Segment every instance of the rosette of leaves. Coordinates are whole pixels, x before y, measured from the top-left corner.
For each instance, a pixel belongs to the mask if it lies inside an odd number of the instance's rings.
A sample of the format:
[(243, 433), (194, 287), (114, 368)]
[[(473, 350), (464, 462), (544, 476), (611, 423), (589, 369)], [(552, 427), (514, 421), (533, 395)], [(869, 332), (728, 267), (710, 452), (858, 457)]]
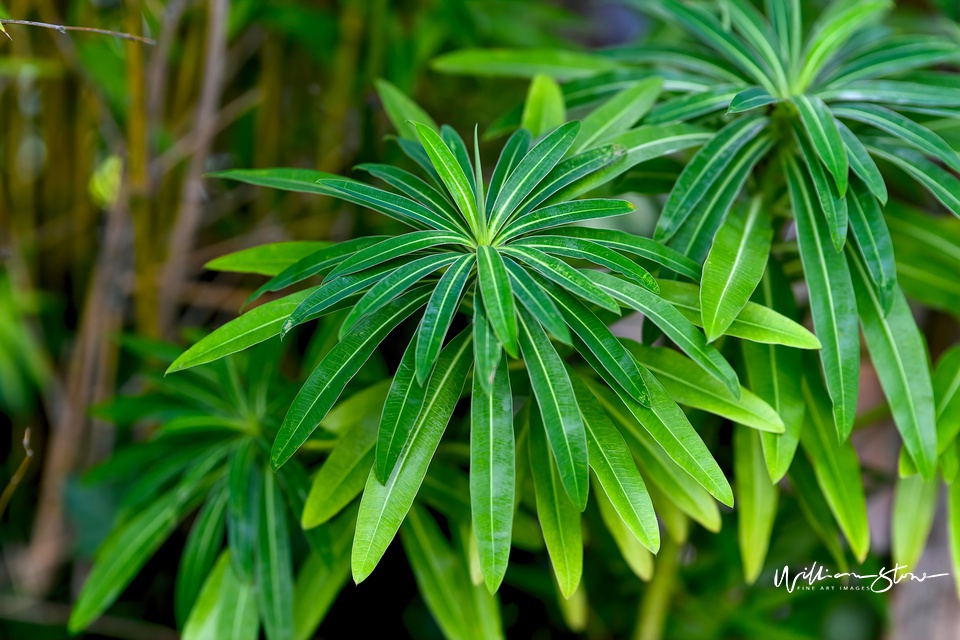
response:
[[(883, 209), (888, 200), (888, 182), (908, 177), (927, 190), (944, 209), (960, 217), (960, 156), (934, 131), (937, 119), (954, 119), (960, 108), (960, 83), (955, 72), (941, 70), (960, 59), (956, 42), (928, 35), (895, 35), (880, 22), (893, 3), (888, 0), (837, 0), (805, 26), (798, 0), (767, 0), (765, 15), (749, 0), (698, 2), (656, 0), (637, 7), (687, 31), (697, 42), (660, 44), (654, 41), (579, 57), (575, 66), (528, 58), (526, 70), (544, 69), (571, 80), (562, 93), (568, 101), (596, 100), (652, 72), (662, 74), (672, 94), (645, 117), (648, 126), (691, 124), (716, 130), (681, 169), (660, 216), (654, 237), (703, 265), (705, 285), (700, 290), (702, 321), (709, 339), (721, 334), (738, 307), (756, 290), (774, 237), (789, 238), (787, 224), (793, 219), (816, 333), (823, 344), (820, 355), (837, 434), (844, 442), (853, 428), (858, 391), (860, 357), (858, 319), (906, 448), (901, 469), (931, 478), (947, 442), (937, 442), (931, 377), (922, 338), (899, 285), (894, 246)], [(490, 52), (458, 52), (439, 58), (437, 68), (463, 72), (489, 61)], [(501, 70), (510, 68), (523, 52), (497, 52)], [(952, 312), (950, 293), (933, 292), (934, 302)], [(922, 234), (939, 223), (930, 218), (911, 231)], [(744, 190), (757, 207), (742, 203)], [(932, 247), (934, 261), (947, 254)], [(917, 286), (925, 298), (931, 287)]]
[[(294, 400), (273, 444), (270, 461), (281, 470), (310, 438), (364, 362), (400, 323), (424, 308), (387, 393), (376, 429), (323, 465), (304, 518), (306, 526), (321, 524), (362, 491), (352, 551), (353, 576), (358, 582), (369, 576), (409, 513), (463, 391), (469, 393), (469, 504), (479, 563), (489, 590), (496, 590), (507, 567), (520, 476), (530, 466), (536, 490), (536, 509), (562, 593), (569, 598), (579, 583), (582, 560), (579, 515), (586, 505), (591, 468), (622, 533), (654, 552), (659, 547), (659, 533), (651, 501), (633, 456), (643, 459), (643, 472), (687, 513), (710, 528), (719, 528), (719, 512), (711, 497), (731, 505), (732, 492), (718, 465), (674, 399), (733, 419), (754, 429), (781, 433), (783, 422), (769, 405), (742, 387), (732, 367), (683, 312), (660, 296), (662, 286), (679, 296), (695, 295), (699, 269), (694, 262), (652, 240), (620, 231), (567, 225), (628, 214), (635, 208), (627, 201), (606, 199), (567, 200), (568, 188), (615, 165), (628, 151), (601, 139), (622, 134), (637, 118), (624, 116), (608, 131), (585, 137), (592, 121), (565, 123), (534, 140), (525, 128), (511, 136), (486, 182), (475, 140), (473, 158), (455, 130), (395, 117), (403, 150), (422, 168), (422, 178), (392, 165), (360, 166), (395, 189), (391, 192), (354, 180), (299, 170), (234, 170), (218, 175), (254, 184), (335, 197), (399, 220), (414, 230), (397, 236), (361, 238), (286, 257), (284, 244), (259, 247), (214, 261), (213, 268), (274, 274), (253, 296), (322, 276), (322, 284), (260, 306), (224, 326), (184, 353), (170, 368), (171, 373), (228, 354), (339, 310), (339, 340), (313, 371)], [(817, 340), (798, 324), (771, 309), (750, 302), (729, 330), (750, 340), (817, 349)], [(609, 327), (623, 308), (644, 312), (684, 353), (616, 339)], [(389, 111), (427, 118), (411, 101), (382, 87)], [(654, 279), (651, 268), (687, 281)]]
[[(302, 532), (297, 523), (311, 484), (305, 468), (295, 460), (275, 474), (268, 461), (270, 441), (279, 424), (278, 415), (294, 395), (296, 387), (277, 371), (282, 350), (277, 340), (244, 353), (184, 372), (182, 376), (162, 377), (156, 370), (157, 362), (169, 367), (180, 351), (173, 345), (132, 338), (125, 340), (129, 351), (147, 363), (140, 377), (148, 390), (137, 396), (118, 396), (93, 412), (123, 429), (135, 425), (156, 426), (148, 440), (123, 447), (109, 460), (88, 472), (87, 484), (115, 484), (123, 488), (114, 526), (98, 550), (91, 570), (71, 614), (69, 628), (78, 633), (104, 613), (158, 549), (194, 514), (176, 573), (173, 608), (184, 638), (256, 638), (261, 627), (269, 639), (310, 637), (348, 576), (348, 549), (354, 513), (346, 511), (326, 528)], [(294, 579), (294, 549), (304, 537), (310, 552)]]

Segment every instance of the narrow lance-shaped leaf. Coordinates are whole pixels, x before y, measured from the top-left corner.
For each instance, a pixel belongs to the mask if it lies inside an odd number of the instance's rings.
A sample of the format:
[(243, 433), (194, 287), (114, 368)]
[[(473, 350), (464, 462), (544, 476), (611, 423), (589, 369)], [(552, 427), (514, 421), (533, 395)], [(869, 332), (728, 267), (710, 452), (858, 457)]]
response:
[(736, 209), (730, 214), (715, 236), (713, 246), (704, 263), (700, 294), (703, 323), (708, 341), (715, 340), (724, 333), (746, 304), (763, 274), (772, 239), (772, 231), (769, 212), (764, 209), (764, 201), (760, 198), (754, 198), (747, 207)]
[(537, 402), (563, 485), (574, 504), (582, 511), (586, 507), (588, 484), (588, 457), (585, 431), (580, 413), (568, 375), (561, 359), (541, 327), (528, 313), (521, 309), (520, 345)]
[(614, 229), (599, 229), (575, 226), (556, 229), (550, 232), (554, 235), (586, 239), (603, 245), (622, 253), (628, 253), (663, 266), (683, 276), (699, 281), (701, 276), (701, 266), (677, 251), (651, 239)]
[(530, 411), (529, 453), (536, 494), (537, 513), (546, 545), (562, 595), (566, 598), (572, 597), (580, 582), (583, 559), (583, 546), (580, 522), (580, 508), (568, 498), (569, 491), (563, 491), (562, 474), (550, 453), (543, 422), (538, 411)]
[(417, 336), (416, 359), (416, 368), (417, 378), (420, 384), (424, 383), (434, 364), (442, 346), (444, 338), (452, 321), (468, 278), (476, 261), (476, 254), (471, 253), (463, 256), (450, 266), (441, 278), (428, 303)]
[(185, 621), (199, 594), (204, 578), (211, 570), (223, 545), (227, 500), (228, 492), (221, 491), (208, 498), (193, 524), (182, 554), (176, 580), (175, 597), (175, 609), (178, 621), (182, 625)]
[[(754, 342), (787, 346), (800, 349), (820, 349), (821, 345), (815, 335), (797, 322), (765, 306), (749, 301), (728, 328), (725, 334)], [(678, 310), (687, 320), (696, 325), (702, 322), (699, 297), (699, 287), (693, 284), (666, 280), (659, 281), (661, 289), (660, 296)]]
[(489, 228), (492, 235), (496, 234), (516, 209), (550, 171), (556, 166), (573, 144), (580, 129), (580, 122), (570, 122), (559, 127), (546, 136), (532, 149), (521, 160), (506, 179), (497, 196), (490, 215)]
[[(771, 344), (756, 344), (744, 340), (742, 344), (744, 364), (751, 389), (777, 412), (784, 424), (784, 434), (761, 433), (760, 439), (770, 481), (776, 483), (780, 481), (791, 466), (799, 441), (805, 410), (801, 387), (802, 370), (802, 354), (797, 350)], [(753, 299), (781, 311), (789, 317), (796, 317), (797, 311), (793, 292), (779, 262), (771, 259)]]
[(260, 521), (255, 576), (259, 587), (256, 592), (267, 640), (283, 640), (292, 638), (293, 628), (293, 574), (290, 541), (282, 496), (272, 469), (266, 468), (264, 472), (263, 491), (263, 503), (260, 510)]
[(893, 251), (892, 240), (881, 210), (875, 198), (856, 182), (847, 195), (851, 229), (860, 254), (869, 272), (872, 285), (881, 303), (884, 313), (888, 313), (893, 303), (897, 282), (896, 266)]
[(475, 194), (471, 188), (469, 179), (453, 154), (440, 136), (429, 126), (417, 123), (412, 123), (417, 131), (419, 138), (431, 161), (475, 237), (479, 237), (485, 228), (485, 224), (481, 217), (476, 204)]
[(844, 441), (850, 434), (855, 416), (859, 379), (859, 333), (857, 327), (857, 307), (849, 270), (843, 255), (836, 252), (828, 240), (829, 232), (824, 221), (816, 214), (809, 183), (794, 159), (788, 158), (784, 165), (796, 220), (801, 259), (809, 288), (814, 326), (822, 345), (820, 355), (833, 408), (834, 419), (840, 440)]
[(326, 278), (331, 279), (365, 270), (402, 256), (427, 249), (452, 244), (466, 247), (469, 243), (460, 235), (442, 231), (434, 231), (429, 230), (411, 232), (383, 240), (360, 250), (338, 264), (329, 274)]
[(219, 271), (242, 273), (251, 273), (269, 276), (275, 276), (298, 261), (331, 246), (329, 242), (317, 241), (287, 241), (256, 246), (230, 253), (211, 260), (205, 264), (204, 268)]
[(811, 376), (804, 376), (803, 392), (807, 407), (805, 426), (801, 433), (801, 443), (813, 466), (817, 482), (833, 514), (858, 560), (863, 562), (869, 549), (869, 526), (866, 509), (866, 504), (856, 452), (849, 441), (838, 444), (831, 424), (829, 411), (819, 381), (811, 381)]
[(894, 563), (906, 567), (915, 567), (927, 543), (937, 505), (940, 483), (938, 479), (925, 480), (920, 475), (897, 479), (891, 516), (891, 553)]
[(536, 137), (563, 124), (566, 120), (566, 109), (562, 90), (554, 79), (546, 75), (538, 74), (533, 77), (525, 100), (520, 122), (520, 126)]
[(659, 95), (662, 87), (662, 78), (654, 77), (638, 82), (618, 93), (595, 109), (581, 121), (581, 128), (577, 140), (576, 151), (588, 150), (604, 139), (627, 130), (643, 117), (650, 109)]
[(394, 469), (410, 434), (417, 422), (428, 388), (426, 384), (421, 384), (415, 376), (416, 344), (411, 342), (406, 348), (394, 376), (381, 413), (379, 430), (376, 441), (375, 470), (378, 479), (383, 483), (387, 481)]
[(938, 165), (928, 160), (921, 154), (914, 151), (880, 141), (876, 141), (869, 147), (874, 153), (894, 164), (916, 180), (949, 210), (955, 215), (960, 217), (960, 181), (955, 176)]
[(501, 242), (533, 232), (576, 222), (625, 215), (636, 210), (636, 206), (627, 201), (607, 199), (589, 199), (577, 201), (560, 203), (535, 210), (515, 220), (506, 226), (497, 237), (497, 241)]
[(484, 309), (492, 330), (511, 357), (518, 357), (518, 335), (515, 300), (506, 267), (500, 253), (493, 247), (482, 245), (477, 248), (478, 283), (483, 299)]
[(770, 480), (766, 467), (759, 432), (738, 426), (734, 430), (734, 467), (738, 505), (738, 537), (746, 582), (753, 584), (761, 572), (767, 554), (777, 507), (778, 489)]
[(491, 328), (476, 287), (473, 299), (473, 331), (475, 368), (474, 375), (478, 377), (482, 385), (489, 390), (493, 382), (495, 372), (502, 356), (502, 348)]
[(777, 102), (778, 98), (771, 96), (767, 90), (761, 87), (755, 86), (743, 90), (736, 94), (730, 102), (728, 109), (728, 113), (738, 113), (766, 106)]
[(376, 79), (375, 84), (378, 95), (393, 126), (402, 137), (411, 140), (417, 140), (417, 133), (411, 122), (421, 122), (435, 130), (438, 128), (430, 115), (395, 86), (384, 79)]
[(660, 535), (655, 513), (644, 483), (623, 437), (605, 413), (601, 404), (576, 374), (572, 376), (577, 399), (580, 404), (587, 432), (591, 466), (599, 479), (603, 492), (610, 501), (619, 516), (633, 535), (652, 553), (656, 553), (660, 546)]
[(285, 463), (308, 438), (339, 397), (342, 391), (379, 344), (393, 328), (425, 303), (429, 291), (421, 289), (406, 293), (366, 319), (352, 332), (329, 352), (307, 379), (291, 406), (279, 430), (271, 451), (271, 462), (275, 469)]
[(490, 181), (485, 204), (487, 220), (491, 216), (494, 204), (506, 179), (511, 175), (513, 170), (526, 155), (531, 143), (531, 133), (525, 129), (520, 129), (511, 135), (501, 152)]
[(653, 239), (664, 242), (671, 238), (703, 199), (710, 188), (725, 171), (741, 149), (761, 131), (769, 122), (766, 118), (757, 117), (737, 118), (716, 134), (694, 157), (684, 170), (670, 194), (662, 212)]
[(864, 145), (843, 122), (838, 121), (837, 126), (847, 150), (848, 160), (851, 168), (867, 186), (871, 193), (882, 203), (886, 203), (888, 196), (885, 180), (875, 162)]
[(506, 363), (501, 362), (489, 391), (474, 377), (471, 410), (470, 445), (470, 498), (473, 528), (484, 578), (488, 590), (492, 593), (498, 589), (507, 569), (512, 536), (516, 479), (512, 395)]
[[(502, 249), (503, 253), (512, 257), (517, 258), (531, 267), (542, 276), (558, 284), (579, 297), (618, 314), (619, 306), (614, 298), (599, 287), (585, 273), (575, 269), (559, 259), (529, 247), (513, 246), (507, 246)], [(588, 270), (588, 274), (593, 272)]]
[(849, 166), (845, 147), (839, 132), (836, 121), (829, 107), (818, 96), (794, 96), (791, 100), (799, 113), (801, 121), (814, 150), (832, 176), (841, 197), (845, 195), (848, 183)]
[(928, 480), (932, 479), (936, 470), (937, 451), (936, 422), (933, 391), (924, 341), (902, 292), (895, 289), (893, 303), (889, 312), (885, 315), (882, 303), (870, 284), (870, 276), (858, 254), (848, 250), (860, 317), (866, 343), (898, 429), (906, 446), (923, 477)]
[(625, 305), (642, 313), (659, 328), (685, 353), (711, 376), (723, 383), (733, 396), (739, 395), (739, 382), (735, 371), (715, 347), (707, 343), (702, 333), (674, 307), (658, 296), (642, 288), (605, 273), (591, 270), (587, 275), (603, 290)]
[(643, 267), (606, 246), (581, 238), (566, 236), (538, 234), (515, 241), (512, 246), (530, 246), (546, 253), (587, 261), (619, 273), (655, 293), (659, 292), (659, 285), (650, 273)]
[(373, 570), (391, 542), (411, 507), (458, 399), (471, 365), (471, 333), (465, 330), (452, 340), (443, 350), (429, 382), (427, 391), (418, 419), (411, 432), (392, 472), (383, 485), (377, 478), (375, 471), (371, 470), (361, 501), (352, 553), (352, 567), (354, 579), (358, 583), (364, 580)]
[(572, 345), (572, 336), (555, 303), (543, 288), (530, 273), (511, 259), (507, 257), (504, 261), (510, 276), (512, 287), (517, 298), (521, 303), (545, 329), (564, 344)]
[(838, 252), (842, 250), (848, 233), (848, 215), (846, 199), (838, 192), (835, 182), (829, 179), (824, 168), (799, 124), (794, 123), (794, 129), (795, 139), (799, 146), (804, 163), (815, 190), (820, 207), (829, 229), (833, 245)]

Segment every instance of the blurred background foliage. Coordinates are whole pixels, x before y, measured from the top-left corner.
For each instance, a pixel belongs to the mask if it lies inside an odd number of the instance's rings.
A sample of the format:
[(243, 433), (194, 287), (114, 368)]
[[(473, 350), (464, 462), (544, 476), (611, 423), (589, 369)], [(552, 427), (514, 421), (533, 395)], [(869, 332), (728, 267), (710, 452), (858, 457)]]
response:
[[(246, 247), (288, 239), (337, 240), (368, 234), (393, 222), (330, 200), (201, 180), (207, 171), (236, 167), (292, 166), (346, 174), (361, 161), (395, 161), (400, 155), (376, 92), (375, 79), (387, 79), (441, 121), (462, 131), (487, 130), (526, 94), (528, 81), (449, 76), (432, 71), (431, 60), (443, 52), (475, 47), (592, 48), (631, 42), (649, 29), (640, 13), (618, 2), (522, 0), (282, 0), (2, 0), (0, 17), (106, 29), (155, 38), (154, 46), (92, 34), (7, 25), (10, 40), (0, 37), (0, 441), (1, 483), (15, 476), (29, 450), (35, 453), (0, 519), (0, 638), (65, 638), (67, 618), (95, 551), (125, 508), (141, 467), (84, 477), (82, 473), (148, 435), (185, 405), (199, 411), (204, 401), (160, 374), (192, 328), (216, 326), (234, 315), (258, 282), (254, 277), (203, 270), (211, 258)], [(754, 587), (744, 586), (733, 515), (727, 509), (719, 535), (693, 525), (683, 546), (662, 549), (651, 582), (643, 582), (625, 563), (605, 528), (592, 527), (582, 596), (563, 602), (541, 553), (517, 551), (500, 596), (508, 637), (541, 638), (877, 638), (899, 628), (896, 598), (862, 593), (785, 592), (774, 588), (771, 568), (833, 557), (804, 519), (803, 506), (787, 493), (781, 501), (766, 571)], [(358, 589), (348, 582), (319, 628), (318, 637), (371, 637), (390, 623), (393, 637), (439, 638), (442, 634), (426, 608), (404, 554), (395, 543), (374, 575)], [(173, 594), (177, 565), (190, 528), (184, 525), (164, 544), (111, 609), (83, 638), (177, 638)], [(865, 465), (875, 540), (867, 567), (881, 567), (890, 544), (886, 530), (898, 448), (874, 379), (865, 383), (866, 404), (881, 407), (860, 422), (881, 425), (854, 435)], [(947, 313), (928, 313), (922, 320), (930, 342), (949, 343), (960, 311), (960, 278), (948, 278), (925, 300), (922, 274), (900, 271), (901, 282), (913, 298)], [(960, 39), (960, 10), (954, 0), (900, 2), (897, 18)], [(325, 347), (317, 340), (287, 349), (277, 384), (290, 394), (300, 373)], [(729, 434), (706, 418), (694, 423), (724, 468), (730, 470)], [(896, 238), (897, 258), (912, 263), (924, 256), (924, 239)], [(651, 230), (655, 207), (642, 207), (631, 230)], [(956, 220), (943, 220), (943, 239), (960, 247)], [(937, 131), (960, 148), (960, 128), (954, 120)], [(955, 263), (936, 265), (938, 273), (960, 273), (960, 249)], [(385, 362), (373, 360), (365, 381), (376, 380)], [(624, 177), (625, 189), (659, 174), (646, 175)], [(295, 539), (295, 558), (304, 558), (307, 544)], [(585, 518), (601, 517), (592, 505)], [(956, 612), (953, 596), (943, 606)]]

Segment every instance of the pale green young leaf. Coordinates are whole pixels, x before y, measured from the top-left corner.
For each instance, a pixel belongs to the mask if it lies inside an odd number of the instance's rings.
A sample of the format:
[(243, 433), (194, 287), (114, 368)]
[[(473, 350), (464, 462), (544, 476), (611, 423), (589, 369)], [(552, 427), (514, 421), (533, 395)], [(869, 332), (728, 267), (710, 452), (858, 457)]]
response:
[(777, 507), (778, 489), (769, 479), (759, 433), (738, 425), (734, 429), (733, 440), (734, 470), (736, 485), (738, 525), (738, 538), (745, 579), (748, 584), (753, 584), (762, 570), (770, 542)]
[(628, 130), (648, 112), (661, 92), (663, 80), (657, 76), (636, 83), (621, 91), (592, 111), (581, 120), (581, 127), (574, 151), (583, 151), (592, 148), (605, 139)]
[(464, 49), (439, 56), (432, 61), (432, 68), (441, 72), (496, 77), (514, 77), (529, 78), (541, 73), (560, 81), (589, 76), (601, 72), (618, 68), (616, 63), (601, 56), (559, 49)]
[[(725, 334), (754, 342), (781, 345), (801, 349), (820, 349), (821, 345), (817, 337), (800, 324), (770, 308), (753, 302), (748, 302), (727, 330)], [(700, 307), (700, 299), (699, 287), (693, 284), (666, 280), (660, 280), (660, 296), (678, 310), (687, 320), (696, 325), (702, 322)]]
[[(654, 562), (654, 556), (637, 537), (620, 516), (598, 481), (594, 486), (593, 493), (601, 518), (614, 540), (623, 559), (636, 576), (648, 583), (653, 576)], [(651, 514), (653, 506), (651, 501)], [(657, 533), (659, 543), (659, 530)]]
[(383, 79), (378, 78), (375, 82), (376, 89), (387, 115), (397, 132), (404, 138), (414, 141), (418, 140), (416, 130), (410, 122), (421, 122), (435, 130), (439, 128), (430, 115), (393, 84)]
[(700, 291), (701, 311), (707, 340), (712, 342), (726, 332), (748, 301), (763, 275), (773, 235), (769, 212), (765, 209), (763, 199), (758, 197), (752, 200), (748, 206), (734, 209), (715, 235), (713, 245), (704, 263)]
[(199, 595), (198, 599), (183, 627), (183, 640), (215, 640), (218, 627), (218, 620), (220, 612), (220, 595), (223, 590), (224, 577), (227, 571), (231, 571), (229, 551), (220, 553), (216, 563), (208, 575), (203, 576), (201, 584), (198, 585)]
[(420, 123), (412, 123), (416, 129), (420, 140), (433, 165), (475, 237), (480, 236), (485, 226), (484, 221), (477, 208), (476, 195), (470, 185), (470, 180), (453, 154), (438, 133), (428, 126)]
[(252, 273), (260, 275), (275, 276), (300, 260), (331, 246), (329, 242), (311, 241), (291, 241), (274, 243), (252, 247), (221, 256), (206, 263), (203, 268), (218, 271), (241, 273)]
[(546, 75), (536, 74), (532, 80), (524, 104), (520, 126), (528, 131), (535, 138), (563, 124), (566, 120), (566, 109), (562, 91), (554, 79)]
[(933, 524), (940, 484), (938, 479), (923, 480), (919, 475), (897, 479), (891, 515), (891, 553), (894, 563), (908, 568), (916, 566), (924, 550)]

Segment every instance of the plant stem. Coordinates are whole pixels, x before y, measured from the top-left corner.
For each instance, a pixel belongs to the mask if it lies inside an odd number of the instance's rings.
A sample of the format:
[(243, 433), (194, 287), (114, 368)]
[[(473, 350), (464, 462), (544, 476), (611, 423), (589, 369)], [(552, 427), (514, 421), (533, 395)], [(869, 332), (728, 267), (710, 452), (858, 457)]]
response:
[(679, 562), (679, 548), (669, 535), (662, 537), (661, 547), (657, 556), (653, 579), (649, 584), (642, 598), (640, 606), (640, 615), (634, 635), (634, 640), (661, 640), (664, 636), (664, 626), (669, 608), (671, 598), (674, 590)]
[[(130, 41), (150, 45), (155, 45), (156, 41), (149, 38), (133, 34), (113, 31), (96, 28), (79, 26), (61, 25), (26, 20), (4, 19), (0, 19), (0, 24), (7, 25), (11, 25), (31, 26), (55, 30), (64, 35), (68, 31), (83, 32), (116, 37)], [(6, 37), (12, 39), (8, 32)]]

